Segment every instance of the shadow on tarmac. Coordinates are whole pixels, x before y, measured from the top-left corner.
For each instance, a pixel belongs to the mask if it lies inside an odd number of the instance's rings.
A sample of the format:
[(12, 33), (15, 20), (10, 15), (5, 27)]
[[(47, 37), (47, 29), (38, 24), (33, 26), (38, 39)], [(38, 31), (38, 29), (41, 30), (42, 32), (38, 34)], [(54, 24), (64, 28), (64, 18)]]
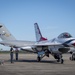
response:
[[(14, 64), (16, 62), (22, 62), (35, 63), (50, 63), (55, 64), (59, 64), (55, 59), (54, 61), (52, 60), (48, 61), (50, 60), (42, 60), (39, 62), (36, 60), (23, 60), (25, 59), (21, 60), (23, 59), (19, 60), (15, 61), (17, 60), (13, 60)], [(6, 60), (5, 62), (10, 62), (10, 60)]]

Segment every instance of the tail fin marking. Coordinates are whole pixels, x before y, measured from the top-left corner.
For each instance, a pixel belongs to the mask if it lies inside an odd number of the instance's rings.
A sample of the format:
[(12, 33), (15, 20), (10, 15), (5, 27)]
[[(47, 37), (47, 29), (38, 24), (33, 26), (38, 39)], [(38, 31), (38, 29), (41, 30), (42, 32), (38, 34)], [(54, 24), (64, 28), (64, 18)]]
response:
[(41, 32), (37, 23), (34, 23), (35, 28), (36, 40), (37, 42), (42, 41), (44, 41), (48, 39), (43, 37), (42, 36)]
[(3, 40), (16, 40), (14, 37), (8, 30), (4, 25), (0, 24), (0, 38)]

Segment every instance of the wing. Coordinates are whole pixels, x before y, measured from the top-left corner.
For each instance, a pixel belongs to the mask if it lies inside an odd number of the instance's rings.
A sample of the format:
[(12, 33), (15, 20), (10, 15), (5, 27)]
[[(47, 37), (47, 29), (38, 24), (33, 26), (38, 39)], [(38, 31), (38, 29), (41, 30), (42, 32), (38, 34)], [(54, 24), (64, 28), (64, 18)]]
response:
[(0, 44), (8, 46), (12, 47), (11, 46), (15, 47), (13, 46), (17, 47), (21, 47), (32, 46), (62, 46), (62, 43), (57, 42), (53, 42), (45, 41), (40, 42), (28, 41), (20, 41), (17, 40), (13, 41), (1, 41)]
[[(39, 51), (39, 47), (45, 49), (43, 50), (48, 49), (48, 47), (51, 47), (49, 48), (57, 46), (59, 51), (63, 53), (66, 53), (69, 49), (64, 47), (62, 44), (63, 43), (55, 42), (50, 42), (46, 41), (38, 42), (24, 41), (1, 41), (0, 44), (2, 44), (2, 45), (11, 47), (16, 48), (20, 48), (24, 50), (31, 51), (35, 52), (37, 47)], [(28, 47), (30, 48), (25, 48)]]
[(33, 45), (36, 46), (62, 46), (62, 43), (56, 42), (50, 42), (46, 41), (48, 42), (44, 41), (42, 42), (38, 42)]
[(49, 49), (49, 47), (51, 51), (56, 52), (67, 53), (69, 51), (69, 47), (65, 47), (62, 43), (56, 42), (48, 42), (42, 43), (44, 42), (37, 42), (39, 43), (35, 43), (34, 47), (35, 46), (38, 50), (40, 46), (42, 48), (45, 50)]
[(15, 47), (19, 48), (24, 47), (31, 46), (35, 43), (32, 41), (23, 41), (15, 40), (13, 41), (9, 40), (11, 41), (8, 40), (6, 41), (1, 41), (0, 44), (6, 46), (12, 47), (17, 48)]

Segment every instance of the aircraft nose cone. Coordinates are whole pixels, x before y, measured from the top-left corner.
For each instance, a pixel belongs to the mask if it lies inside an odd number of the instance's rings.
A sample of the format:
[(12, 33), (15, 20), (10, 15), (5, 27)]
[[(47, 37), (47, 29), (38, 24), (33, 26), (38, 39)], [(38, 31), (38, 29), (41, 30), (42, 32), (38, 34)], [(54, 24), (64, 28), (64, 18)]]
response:
[(75, 43), (71, 44), (74, 46), (75, 46)]
[(75, 40), (73, 40), (70, 44), (75, 47)]

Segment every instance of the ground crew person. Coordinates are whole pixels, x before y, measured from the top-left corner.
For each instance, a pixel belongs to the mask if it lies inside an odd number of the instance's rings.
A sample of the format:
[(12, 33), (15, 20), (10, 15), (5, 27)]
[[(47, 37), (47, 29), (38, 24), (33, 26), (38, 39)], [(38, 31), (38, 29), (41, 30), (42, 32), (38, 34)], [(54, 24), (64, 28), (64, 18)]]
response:
[(10, 60), (12, 64), (13, 62), (13, 52), (14, 52), (12, 47), (11, 46), (10, 53)]

